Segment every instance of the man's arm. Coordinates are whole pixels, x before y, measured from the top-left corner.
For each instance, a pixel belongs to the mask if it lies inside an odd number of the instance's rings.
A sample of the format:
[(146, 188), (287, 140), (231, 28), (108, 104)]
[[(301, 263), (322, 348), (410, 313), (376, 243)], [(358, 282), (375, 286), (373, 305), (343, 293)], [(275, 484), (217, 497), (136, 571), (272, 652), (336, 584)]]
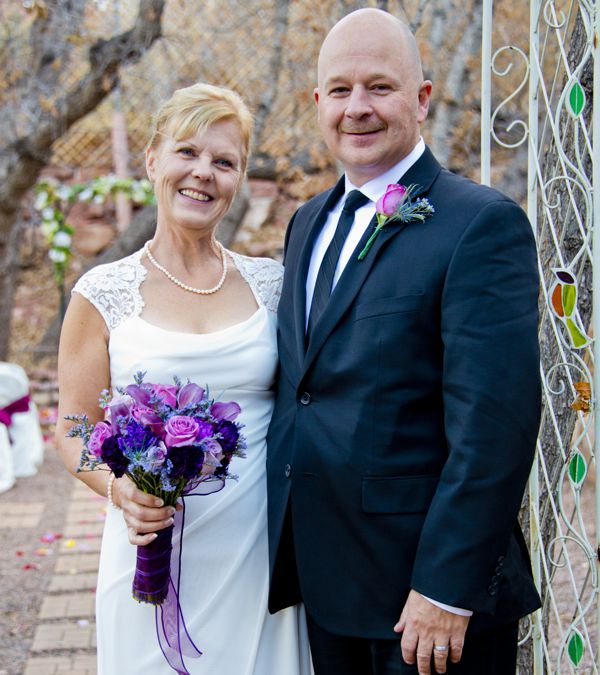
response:
[[(537, 257), (531, 228), (523, 211), (510, 201), (501, 199), (485, 206), (470, 223), (457, 246), (449, 266), (441, 304), (441, 335), (444, 347), (443, 397), (449, 454), (421, 534), (411, 583), (412, 590), (397, 628), (404, 630), (403, 643), (409, 655), (432, 649), (433, 643), (442, 645), (456, 643), (459, 651), (468, 622), (426, 602), (421, 594), (449, 605), (494, 614), (497, 598), (493, 578), (508, 547), (532, 461), (539, 422), (540, 396), (537, 299), (538, 295)], [(429, 673), (429, 668), (420, 666), (420, 673)]]

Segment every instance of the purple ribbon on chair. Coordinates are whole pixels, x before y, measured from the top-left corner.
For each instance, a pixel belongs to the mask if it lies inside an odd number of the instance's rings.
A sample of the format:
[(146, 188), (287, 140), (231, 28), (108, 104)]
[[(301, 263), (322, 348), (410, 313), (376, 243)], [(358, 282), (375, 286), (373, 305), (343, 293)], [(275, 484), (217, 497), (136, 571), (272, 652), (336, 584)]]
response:
[(27, 412), (30, 407), (30, 395), (28, 394), (0, 409), (0, 422), (10, 428), (12, 421), (12, 416), (17, 413)]
[[(163, 603), (155, 606), (155, 615), (157, 636), (160, 647), (170, 667), (180, 675), (190, 675), (184, 663), (184, 656), (191, 658), (198, 658), (203, 654), (194, 643), (186, 627), (179, 599), (180, 582), (179, 578), (181, 570), (183, 545), (183, 531), (185, 520), (185, 499), (182, 499), (183, 509), (176, 512), (174, 519), (173, 534), (180, 534), (173, 538), (172, 558), (170, 575), (167, 596)], [(183, 492), (187, 496), (196, 496), (212, 494), (219, 491), (224, 487), (225, 481), (213, 479), (192, 484)]]

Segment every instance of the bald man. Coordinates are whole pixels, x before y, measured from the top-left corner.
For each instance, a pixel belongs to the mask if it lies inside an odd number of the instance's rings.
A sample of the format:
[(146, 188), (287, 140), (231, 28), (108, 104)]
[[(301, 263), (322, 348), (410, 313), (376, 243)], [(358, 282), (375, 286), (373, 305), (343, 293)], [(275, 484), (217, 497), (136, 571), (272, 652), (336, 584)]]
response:
[[(267, 470), (272, 612), (301, 601), (305, 605), (316, 675), (383, 675), (432, 672), (483, 675), (515, 674), (518, 619), (540, 606), (517, 516), (534, 453), (540, 410), (536, 250), (530, 225), (523, 211), (506, 196), (444, 170), (421, 139), (420, 126), (426, 120), (433, 83), (424, 79), (416, 42), (406, 25), (381, 10), (365, 9), (351, 13), (334, 26), (323, 43), (318, 62), (318, 85), (314, 92), (322, 138), (346, 172), (335, 186), (304, 204), (292, 218), (286, 236), (284, 281), (279, 309), (280, 370), (275, 409), (269, 431)], [(414, 188), (407, 205), (421, 210), (422, 218), (390, 219), (374, 238), (376, 201), (394, 184)]]

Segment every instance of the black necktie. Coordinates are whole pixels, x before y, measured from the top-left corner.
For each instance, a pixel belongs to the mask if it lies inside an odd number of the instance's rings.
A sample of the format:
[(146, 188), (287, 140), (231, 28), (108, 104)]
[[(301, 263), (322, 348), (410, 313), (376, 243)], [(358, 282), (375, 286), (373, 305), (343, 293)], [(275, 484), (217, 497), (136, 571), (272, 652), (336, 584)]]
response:
[(309, 316), (307, 331), (307, 338), (309, 337), (314, 327), (326, 308), (332, 289), (335, 272), (339, 256), (347, 236), (354, 222), (355, 211), (368, 202), (369, 198), (357, 190), (353, 190), (347, 196), (332, 240), (325, 253), (317, 275)]

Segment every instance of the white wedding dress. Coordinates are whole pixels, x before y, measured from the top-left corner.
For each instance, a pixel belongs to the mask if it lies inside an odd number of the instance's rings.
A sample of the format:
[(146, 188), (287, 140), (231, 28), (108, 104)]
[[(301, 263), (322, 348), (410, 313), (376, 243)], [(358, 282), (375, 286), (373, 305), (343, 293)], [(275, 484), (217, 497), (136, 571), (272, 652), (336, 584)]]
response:
[[(140, 251), (122, 260), (95, 268), (84, 275), (73, 288), (97, 308), (110, 330), (109, 350), (112, 387), (128, 385), (137, 371), (146, 371), (145, 382), (171, 384), (174, 376), (209, 387), (211, 399), (238, 402), (243, 410), (237, 421), (243, 422), (248, 445), (245, 458), (233, 458), (231, 470), (240, 480), (227, 480), (224, 489), (212, 495), (185, 497), (186, 506), (180, 581), (180, 600), (187, 631), (203, 655), (198, 658), (185, 658), (186, 667), (192, 675), (310, 675), (311, 667), (303, 608), (299, 606), (270, 615), (267, 609), (268, 582), (267, 505), (265, 466), (266, 434), (273, 406), (272, 386), (277, 366), (276, 335), (276, 308), (280, 293), (282, 267), (272, 260), (252, 258), (229, 252), (230, 257), (251, 288), (259, 307), (250, 319), (210, 334), (177, 333), (148, 323), (140, 317), (144, 306), (140, 288), (146, 276)], [(165, 660), (157, 641), (154, 606), (136, 602), (131, 595), (137, 548), (129, 543), (122, 513), (109, 506), (103, 535), (97, 592), (98, 675), (167, 675), (174, 672)]]

